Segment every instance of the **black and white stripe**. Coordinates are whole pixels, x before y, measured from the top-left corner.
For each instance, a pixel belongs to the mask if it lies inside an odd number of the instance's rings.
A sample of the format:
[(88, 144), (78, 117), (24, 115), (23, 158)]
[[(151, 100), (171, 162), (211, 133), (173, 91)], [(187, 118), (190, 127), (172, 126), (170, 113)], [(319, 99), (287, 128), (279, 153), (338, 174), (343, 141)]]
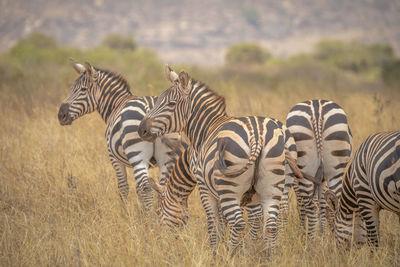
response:
[[(127, 180), (126, 166), (134, 168), (134, 174), (136, 182), (136, 189), (140, 201), (146, 209), (150, 209), (153, 202), (152, 191), (148, 184), (148, 176), (149, 162), (157, 163), (160, 169), (160, 181), (164, 183), (167, 172), (169, 158), (168, 153), (170, 149), (158, 139), (154, 143), (143, 141), (139, 136), (137, 130), (140, 123), (146, 112), (153, 107), (157, 97), (137, 97), (132, 95), (126, 81), (119, 75), (93, 67), (88, 63), (84, 66), (71, 60), (71, 64), (80, 76), (71, 86), (70, 93), (61, 105), (58, 116), (61, 125), (69, 125), (76, 119), (84, 115), (97, 110), (106, 124), (106, 129), (105, 134), (110, 160), (115, 170), (118, 181), (118, 187), (122, 198), (126, 198), (129, 191), (129, 186)], [(169, 137), (174, 139), (180, 136), (175, 134)]]
[(326, 193), (327, 200), (331, 207), (336, 211), (335, 222), (335, 236), (338, 243), (341, 244), (350, 240), (353, 234), (355, 240), (363, 240), (360, 234), (364, 234), (365, 229), (360, 229), (364, 226), (359, 219), (355, 227), (356, 233), (353, 232), (353, 213), (356, 213), (356, 218), (361, 216), (362, 220), (365, 224), (369, 244), (373, 247), (378, 247), (379, 243), (379, 210), (384, 209), (393, 212), (400, 217), (400, 131), (393, 132), (384, 132), (371, 135), (363, 142), (355, 154), (344, 177), (342, 190), (338, 202), (336, 195), (329, 191)]
[(195, 80), (183, 71), (178, 75), (167, 66), (167, 77), (174, 84), (161, 94), (153, 109), (147, 113), (139, 128), (139, 135), (146, 140), (153, 140), (158, 136), (172, 132), (182, 132), (188, 137), (191, 149), (190, 169), (198, 183), (201, 200), (207, 216), (211, 248), (216, 245), (216, 224), (220, 210), (230, 227), (231, 251), (236, 249), (241, 239), (245, 225), (241, 206), (252, 204), (258, 202), (262, 204), (264, 219), (264, 237), (268, 254), (274, 249), (278, 225), (279, 210), (282, 198), (285, 175), (285, 137), (283, 129), (274, 120), (256, 116), (234, 118), (227, 115), (225, 111), (225, 100), (203, 83)]
[[(351, 157), (353, 144), (352, 137), (345, 112), (339, 105), (331, 101), (325, 100), (309, 100), (297, 104), (289, 111), (286, 122), (286, 125), (294, 137), (296, 143), (298, 159), (297, 163), (304, 173), (314, 177), (318, 181), (324, 183), (320, 186), (316, 187), (313, 183), (306, 179), (296, 180), (289, 176), (286, 178), (287, 186), (293, 184), (298, 202), (301, 224), (306, 228), (306, 217), (308, 220), (308, 233), (310, 237), (314, 238), (317, 223), (319, 217), (321, 233), (324, 231), (326, 219), (326, 205), (324, 197), (320, 197), (322, 192), (329, 188), (337, 196), (339, 196), (342, 182), (342, 178), (347, 164)], [(333, 219), (331, 215), (328, 221), (332, 223)], [(313, 193), (317, 190), (317, 194)]]
[[(173, 227), (186, 225), (188, 218), (188, 198), (197, 184), (196, 178), (195, 178), (190, 169), (190, 162), (191, 148), (184, 142), (172, 143), (163, 139), (162, 138), (163, 143), (165, 140), (177, 156), (171, 160), (173, 160), (165, 186), (159, 185), (150, 178), (151, 185), (158, 193), (157, 210), (161, 219), (161, 223)], [(247, 212), (248, 222), (250, 226), (250, 235), (252, 239), (257, 239), (260, 234), (262, 223), (262, 216), (263, 212), (261, 204), (246, 205), (244, 208)], [(219, 232), (221, 233), (225, 232), (224, 230), (226, 222), (220, 218), (219, 226)]]

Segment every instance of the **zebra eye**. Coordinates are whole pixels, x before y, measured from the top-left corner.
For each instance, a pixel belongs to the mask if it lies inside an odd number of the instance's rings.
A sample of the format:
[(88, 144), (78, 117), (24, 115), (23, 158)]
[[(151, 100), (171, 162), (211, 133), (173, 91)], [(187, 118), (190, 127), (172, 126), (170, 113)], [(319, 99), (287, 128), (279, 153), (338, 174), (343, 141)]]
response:
[(81, 90), (82, 92), (86, 92), (87, 90), (87, 88), (86, 87), (82, 87)]
[(176, 102), (170, 102), (166, 105), (169, 107), (174, 107), (176, 104)]

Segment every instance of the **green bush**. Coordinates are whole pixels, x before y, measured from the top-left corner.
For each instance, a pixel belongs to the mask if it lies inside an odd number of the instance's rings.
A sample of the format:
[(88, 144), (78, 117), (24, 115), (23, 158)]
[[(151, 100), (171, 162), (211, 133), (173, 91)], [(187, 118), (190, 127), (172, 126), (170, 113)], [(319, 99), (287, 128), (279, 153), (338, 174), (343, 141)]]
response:
[(377, 68), (380, 68), (387, 64), (390, 64), (395, 58), (392, 48), (388, 45), (379, 44), (369, 45), (356, 41), (345, 43), (345, 42), (329, 40), (325, 40), (316, 44), (315, 49), (315, 59), (332, 64), (342, 69), (358, 73), (372, 71)]
[(125, 36), (123, 36), (119, 34), (110, 34), (102, 41), (102, 45), (109, 48), (116, 50), (127, 51), (131, 51), (135, 50), (137, 46), (136, 42), (133, 37)]
[(396, 60), (384, 65), (382, 71), (382, 78), (385, 83), (394, 86), (400, 86), (400, 60)]
[(56, 41), (51, 37), (43, 33), (39, 32), (34, 32), (26, 38), (20, 40), (12, 47), (7, 55), (10, 59), (10, 60), (23, 66), (34, 65), (32, 66), (43, 65), (52, 65), (67, 64), (68, 57), (75, 57), (80, 51), (76, 48), (70, 48), (58, 45)]
[(20, 48), (25, 47), (29, 47), (27, 46), (37, 49), (43, 49), (41, 50), (48, 49), (52, 49), (57, 47), (58, 45), (56, 41), (52, 37), (41, 32), (35, 32), (31, 34), (26, 38), (22, 39), (15, 45), (11, 51), (11, 52), (16, 51)]
[(266, 61), (271, 57), (270, 53), (258, 45), (251, 43), (243, 43), (241, 44), (237, 44), (230, 47), (227, 52), (225, 59), (228, 64), (262, 64)]

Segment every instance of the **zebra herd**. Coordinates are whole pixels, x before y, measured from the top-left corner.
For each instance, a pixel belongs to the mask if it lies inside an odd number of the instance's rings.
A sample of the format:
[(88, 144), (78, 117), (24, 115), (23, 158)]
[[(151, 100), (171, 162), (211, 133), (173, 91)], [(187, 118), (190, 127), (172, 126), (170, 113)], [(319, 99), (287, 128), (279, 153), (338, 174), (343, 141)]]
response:
[[(125, 200), (129, 190), (126, 167), (133, 167), (137, 194), (145, 210), (151, 210), (153, 203), (152, 189), (157, 194), (156, 210), (163, 224), (174, 227), (186, 224), (188, 217), (187, 199), (197, 185), (207, 218), (210, 247), (215, 252), (216, 243), (226, 224), (230, 229), (230, 250), (233, 254), (240, 246), (246, 224), (243, 209), (247, 210), (251, 236), (255, 239), (262, 226), (267, 258), (273, 252), (278, 232), (287, 223), (288, 195), (290, 188), (294, 189), (298, 203), (301, 225), (308, 228), (308, 235), (313, 239), (318, 221), (322, 233), (327, 222), (339, 245), (353, 239), (363, 244), (366, 236), (370, 245), (377, 247), (379, 240), (379, 209), (385, 209), (400, 215), (400, 132), (389, 132), (373, 134), (363, 142), (352, 160), (353, 142), (346, 115), (342, 108), (332, 101), (320, 100), (310, 100), (299, 103), (290, 110), (285, 125), (274, 119), (259, 116), (233, 117), (226, 113), (225, 99), (202, 82), (191, 77), (184, 70), (178, 74), (166, 66), (166, 76), (171, 85), (158, 97), (140, 97), (132, 95), (126, 81), (119, 75), (93, 67), (89, 64), (82, 65), (70, 60), (80, 77), (72, 84), (69, 95), (60, 106), (58, 118), (61, 125), (68, 125), (83, 115), (97, 110), (107, 125), (105, 133), (110, 160), (116, 172), (121, 199)], [(148, 172), (149, 166), (156, 163), (160, 169), (159, 184), (150, 178)]]

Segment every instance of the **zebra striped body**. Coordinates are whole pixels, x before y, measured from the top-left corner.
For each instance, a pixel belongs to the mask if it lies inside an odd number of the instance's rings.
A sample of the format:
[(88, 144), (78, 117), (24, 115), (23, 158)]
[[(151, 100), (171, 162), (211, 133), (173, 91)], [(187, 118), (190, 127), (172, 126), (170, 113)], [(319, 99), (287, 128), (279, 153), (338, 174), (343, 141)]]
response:
[[(190, 147), (188, 148), (183, 142), (179, 142), (174, 148), (179, 157), (174, 162), (169, 176), (166, 183), (166, 187), (159, 186), (155, 184), (153, 185), (159, 193), (158, 209), (160, 210), (161, 222), (171, 226), (180, 226), (186, 223), (187, 219), (187, 199), (197, 184), (196, 180), (190, 170)], [(252, 239), (256, 239), (259, 235), (261, 228), (262, 216), (263, 212), (261, 204), (252, 204), (244, 207), (248, 215), (248, 220), (250, 227), (250, 235)], [(290, 153), (293, 158), (296, 159), (297, 155), (296, 147), (294, 139), (289, 130), (280, 122), (276, 120), (275, 121), (283, 130), (285, 134), (285, 145), (286, 153)], [(286, 222), (287, 201), (288, 201), (286, 193), (286, 199), (283, 199), (281, 204), (282, 208), (281, 214), (283, 222)], [(288, 165), (286, 172), (288, 172), (295, 177)]]
[[(197, 184), (196, 178), (195, 178), (190, 169), (190, 157), (191, 153), (190, 149), (185, 142), (180, 142), (173, 149), (177, 155), (173, 160), (165, 186), (157, 185), (150, 177), (150, 181), (158, 193), (157, 210), (161, 218), (161, 223), (172, 227), (185, 225), (188, 218), (188, 207), (187, 203), (189, 195), (191, 194)], [(259, 235), (261, 228), (261, 223), (263, 211), (260, 204), (256, 204), (243, 207), (247, 212), (248, 216), (248, 220), (250, 227), (250, 235), (252, 239), (256, 239)], [(225, 222), (220, 217), (219, 227), (220, 233), (224, 232), (224, 228)]]
[[(289, 175), (286, 180), (286, 187), (293, 185), (298, 202), (301, 224), (306, 228), (306, 216), (308, 220), (308, 235), (312, 238), (314, 238), (317, 223), (319, 218), (321, 232), (324, 231), (327, 214), (325, 199), (320, 197), (322, 192), (328, 187), (337, 196), (339, 196), (342, 182), (342, 178), (347, 164), (351, 157), (353, 144), (352, 137), (345, 113), (341, 107), (332, 101), (322, 100), (309, 100), (296, 104), (289, 112), (287, 118), (286, 125), (294, 137), (296, 143), (298, 159), (297, 163), (304, 173), (314, 177), (320, 182), (324, 181), (323, 185), (316, 188), (314, 184), (307, 179), (294, 180)], [(329, 222), (333, 224), (333, 219), (331, 215)], [(317, 190), (318, 195), (313, 193)], [(313, 202), (317, 200), (317, 205)]]
[(161, 94), (153, 109), (147, 113), (139, 128), (139, 135), (146, 140), (151, 140), (166, 133), (183, 131), (190, 141), (191, 154), (190, 169), (198, 183), (201, 201), (206, 213), (211, 247), (214, 248), (216, 243), (216, 224), (220, 210), (230, 227), (232, 252), (236, 249), (242, 236), (245, 225), (241, 206), (260, 202), (263, 208), (264, 222), (264, 238), (266, 243), (267, 253), (271, 252), (275, 244), (279, 209), (283, 193), (285, 166), (285, 140), (284, 131), (274, 120), (261, 117), (247, 117), (233, 118), (226, 115), (225, 108), (225, 100), (210, 89), (204, 84), (193, 79), (185, 72), (181, 72), (179, 76), (168, 67), (166, 76), (174, 85)]
[[(155, 160), (160, 168), (160, 181), (163, 182), (167, 173), (170, 149), (158, 139), (154, 143), (142, 141), (137, 132), (138, 126), (146, 112), (153, 107), (157, 97), (137, 97), (132, 95), (126, 82), (121, 76), (102, 70), (93, 67), (88, 64), (85, 67), (72, 61), (71, 62), (74, 68), (80, 75), (78, 79), (72, 84), (70, 93), (60, 107), (58, 116), (61, 125), (69, 125), (76, 119), (86, 114), (97, 110), (105, 122), (106, 126), (105, 136), (106, 138), (109, 157), (118, 179), (118, 187), (122, 198), (126, 200), (129, 190), (127, 179), (126, 167), (130, 167), (134, 168), (134, 174), (136, 181), (136, 188), (140, 202), (144, 205), (145, 209), (150, 209), (153, 202), (152, 191), (148, 184), (148, 168), (151, 161)], [(176, 138), (180, 136), (174, 135), (170, 138)]]
[(344, 177), (342, 192), (338, 204), (334, 194), (327, 194), (328, 203), (336, 210), (335, 223), (335, 236), (338, 243), (341, 244), (351, 239), (352, 230), (352, 221), (354, 212), (359, 212), (365, 224), (369, 244), (374, 247), (379, 246), (379, 210), (384, 209), (393, 212), (400, 216), (400, 131), (394, 132), (384, 132), (371, 135), (364, 141), (356, 152)]

